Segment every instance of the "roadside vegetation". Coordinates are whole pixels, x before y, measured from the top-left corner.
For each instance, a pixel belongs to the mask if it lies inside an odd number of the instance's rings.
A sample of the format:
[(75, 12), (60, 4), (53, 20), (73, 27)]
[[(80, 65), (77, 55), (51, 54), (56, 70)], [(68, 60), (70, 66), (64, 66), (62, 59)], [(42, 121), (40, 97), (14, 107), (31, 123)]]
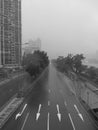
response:
[(89, 80), (94, 82), (94, 83), (98, 84), (98, 68), (94, 67), (93, 66), (89, 67), (88, 66), (83, 64), (83, 61), (85, 58), (83, 54), (75, 54), (77, 55), (68, 54), (66, 57), (60, 56), (55, 60), (56, 66), (58, 70), (66, 74), (67, 75), (71, 74), (69, 73), (73, 73), (75, 74), (79, 77), (81, 77), (81, 76)]
[(24, 55), (23, 59), (22, 64), (25, 70), (29, 73), (31, 77), (35, 77), (41, 73), (48, 65), (49, 64), (49, 60), (46, 52), (42, 51), (36, 51), (32, 54), (30, 54)]
[(31, 91), (32, 87), (32, 82), (36, 81), (34, 80), (36, 79), (40, 76), (38, 75), (42, 75), (41, 74), (47, 67), (49, 63), (49, 59), (46, 52), (42, 51), (36, 51), (32, 54), (28, 54), (23, 56), (22, 65), (24, 69), (24, 71), (28, 73), (30, 77), (31, 83), (31, 85), (27, 86), (29, 85), (24, 85), (20, 90), (18, 94), (18, 97), (24, 96), (26, 95)]

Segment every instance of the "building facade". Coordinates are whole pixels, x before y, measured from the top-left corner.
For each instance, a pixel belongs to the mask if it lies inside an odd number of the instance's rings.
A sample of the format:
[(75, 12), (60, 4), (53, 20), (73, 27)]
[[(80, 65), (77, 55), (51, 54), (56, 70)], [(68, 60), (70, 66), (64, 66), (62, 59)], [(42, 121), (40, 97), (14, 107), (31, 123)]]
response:
[(21, 0), (0, 0), (0, 66), (16, 66), (21, 64)]

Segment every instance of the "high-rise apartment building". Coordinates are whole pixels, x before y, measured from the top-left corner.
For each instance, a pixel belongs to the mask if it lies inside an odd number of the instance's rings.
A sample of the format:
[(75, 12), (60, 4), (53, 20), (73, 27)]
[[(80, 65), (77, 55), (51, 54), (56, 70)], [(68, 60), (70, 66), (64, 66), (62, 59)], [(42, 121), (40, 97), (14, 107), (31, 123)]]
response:
[(0, 65), (3, 66), (15, 66), (20, 65), (21, 61), (21, 0), (0, 0)]

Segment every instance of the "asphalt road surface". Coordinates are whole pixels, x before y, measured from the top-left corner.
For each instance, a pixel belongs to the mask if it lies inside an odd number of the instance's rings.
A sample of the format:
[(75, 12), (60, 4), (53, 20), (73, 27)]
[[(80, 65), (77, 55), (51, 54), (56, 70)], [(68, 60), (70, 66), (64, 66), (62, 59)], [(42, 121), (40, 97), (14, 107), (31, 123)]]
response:
[(66, 77), (66, 82), (63, 76), (57, 71), (53, 65), (50, 65), (49, 68), (49, 72), (46, 77), (46, 74), (45, 76), (43, 75), (34, 86), (34, 88), (28, 97), (21, 106), (21, 107), (17, 109), (17, 110), (7, 122), (3, 127), (2, 130), (96, 130), (98, 129), (83, 107), (79, 102), (77, 98), (73, 92), (71, 91), (71, 87), (69, 83), (69, 80)]

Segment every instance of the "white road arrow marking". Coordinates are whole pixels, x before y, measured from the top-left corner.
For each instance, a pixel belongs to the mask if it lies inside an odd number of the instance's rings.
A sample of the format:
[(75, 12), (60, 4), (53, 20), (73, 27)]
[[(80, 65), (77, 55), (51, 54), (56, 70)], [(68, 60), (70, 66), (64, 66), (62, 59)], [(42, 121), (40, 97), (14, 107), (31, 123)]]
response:
[(15, 120), (17, 120), (17, 118), (21, 116), (26, 108), (27, 106), (27, 104), (25, 104), (21, 112), (20, 112), (16, 115)]
[(18, 113), (15, 118), (16, 121), (17, 119), (17, 118), (21, 116), (20, 113)]
[(40, 113), (37, 113), (36, 116), (36, 120), (37, 122), (40, 116)]
[(27, 106), (27, 105), (26, 103), (21, 113), (21, 115), (22, 115)]
[(61, 115), (59, 109), (59, 105), (58, 104), (56, 105), (57, 109), (57, 113), (58, 111), (57, 115), (60, 122), (61, 122)]
[(40, 103), (37, 114), (36, 115), (36, 122), (38, 120), (40, 116), (40, 112), (42, 105)]
[(84, 120), (82, 114), (80, 113), (76, 105), (74, 105), (75, 108), (79, 116), (82, 120), (83, 122)]
[(78, 114), (80, 113), (76, 105), (74, 105), (75, 108)]
[(83, 117), (81, 113), (78, 114), (79, 116), (82, 120), (83, 121), (84, 121)]

